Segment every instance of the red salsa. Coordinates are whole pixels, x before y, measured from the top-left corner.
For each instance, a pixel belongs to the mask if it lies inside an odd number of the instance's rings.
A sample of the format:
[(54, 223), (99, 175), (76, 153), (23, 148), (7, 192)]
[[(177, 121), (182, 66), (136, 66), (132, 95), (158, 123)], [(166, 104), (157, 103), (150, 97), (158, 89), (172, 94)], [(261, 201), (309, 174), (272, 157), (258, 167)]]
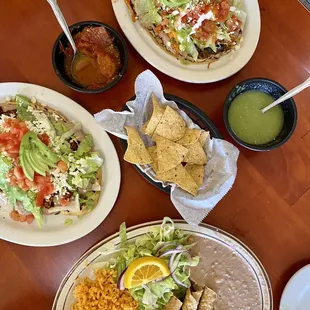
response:
[(119, 50), (117, 48), (113, 43), (113, 40), (111, 36), (107, 31), (105, 27), (102, 26), (98, 27), (86, 27), (80, 32), (73, 36), (76, 45), (80, 56), (76, 60), (72, 69), (74, 72), (74, 79), (72, 76), (71, 69), (71, 65), (73, 57), (73, 48), (69, 45), (65, 48), (61, 47), (65, 57), (64, 62), (66, 74), (73, 80), (82, 86), (88, 89), (95, 89), (103, 87), (111, 83), (116, 78), (121, 67), (121, 62)]

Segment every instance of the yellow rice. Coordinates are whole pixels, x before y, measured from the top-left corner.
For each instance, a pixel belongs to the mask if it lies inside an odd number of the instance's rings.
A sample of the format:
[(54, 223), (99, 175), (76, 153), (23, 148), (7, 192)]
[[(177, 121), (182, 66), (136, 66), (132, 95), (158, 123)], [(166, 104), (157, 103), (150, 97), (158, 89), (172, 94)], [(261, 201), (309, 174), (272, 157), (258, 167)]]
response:
[(73, 293), (75, 298), (77, 299), (77, 302), (71, 306), (71, 310), (134, 310), (138, 309), (138, 304), (133, 298), (130, 294), (128, 290), (119, 290), (116, 285), (114, 281), (116, 277), (116, 272), (113, 270), (102, 269), (95, 272), (96, 280), (92, 280), (88, 278), (84, 278), (79, 285), (76, 286)]

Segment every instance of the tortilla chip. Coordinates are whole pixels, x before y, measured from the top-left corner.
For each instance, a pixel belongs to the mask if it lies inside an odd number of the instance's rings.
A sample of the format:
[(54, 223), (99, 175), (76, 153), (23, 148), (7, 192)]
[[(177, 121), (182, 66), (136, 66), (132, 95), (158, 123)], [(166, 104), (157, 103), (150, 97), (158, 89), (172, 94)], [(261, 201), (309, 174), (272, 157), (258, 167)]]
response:
[(199, 141), (203, 148), (204, 148), (207, 138), (209, 138), (210, 134), (208, 130), (208, 132), (206, 131), (201, 131), (200, 138), (199, 136)]
[(150, 146), (152, 147), (148, 147), (147, 150), (149, 153), (151, 157), (153, 162), (151, 164), (152, 167), (155, 172), (159, 171), (158, 170), (158, 162), (157, 151), (157, 147), (155, 146)]
[(137, 21), (136, 20), (136, 14), (134, 10), (131, 5), (131, 0), (125, 0), (125, 3), (128, 8), (129, 9), (132, 21), (133, 22)]
[(142, 132), (145, 133), (146, 128), (149, 122), (150, 121), (146, 121), (143, 125), (141, 129)]
[(127, 127), (125, 127), (127, 132), (128, 138), (128, 146), (124, 156), (124, 160), (131, 163), (136, 164), (148, 164), (152, 163), (152, 159), (145, 146), (138, 132), (135, 128)]
[(186, 294), (182, 308), (182, 310), (194, 310), (198, 309), (198, 303), (194, 297), (193, 297), (189, 288), (188, 287)]
[(165, 108), (161, 106), (158, 100), (155, 96), (156, 95), (152, 94), (153, 112), (151, 117), (149, 120), (145, 130), (145, 134), (152, 136), (163, 115), (165, 111)]
[(199, 304), (198, 310), (210, 310), (214, 309), (214, 305), (217, 298), (217, 294), (212, 290), (207, 287), (205, 287)]
[(179, 164), (179, 165), (169, 171), (157, 173), (156, 176), (159, 180), (175, 183), (176, 184), (184, 190), (190, 193), (195, 196), (198, 194), (198, 186), (190, 175), (185, 169), (182, 164)]
[(185, 168), (192, 177), (198, 186), (199, 187), (203, 184), (204, 174), (204, 167), (203, 165), (191, 164), (187, 163), (185, 166)]
[(157, 149), (158, 169), (159, 172), (165, 172), (174, 168), (178, 165), (184, 160), (185, 156), (188, 152), (187, 148), (181, 145), (164, 138), (160, 137), (159, 136), (156, 140)]
[(203, 293), (203, 290), (198, 291), (192, 292), (192, 295), (198, 303), (199, 305), (199, 302)]
[(207, 163), (207, 157), (205, 152), (201, 145), (198, 140), (198, 142), (195, 143), (189, 146), (187, 146), (188, 150), (188, 152), (184, 159), (184, 162), (190, 163), (192, 164), (203, 165)]
[(182, 302), (177, 298), (174, 296), (172, 296), (169, 301), (167, 305), (164, 308), (164, 310), (180, 310), (182, 306)]
[(168, 106), (167, 106), (163, 115), (157, 127), (156, 128), (154, 133), (159, 135), (159, 136), (163, 137), (172, 141), (176, 141), (182, 138), (184, 135), (186, 131), (186, 124), (184, 120), (180, 114), (173, 109)]
[(199, 138), (201, 134), (201, 131), (198, 129), (193, 129), (187, 128), (185, 133), (183, 137), (177, 141), (176, 142), (180, 144), (185, 146), (193, 144), (198, 141)]

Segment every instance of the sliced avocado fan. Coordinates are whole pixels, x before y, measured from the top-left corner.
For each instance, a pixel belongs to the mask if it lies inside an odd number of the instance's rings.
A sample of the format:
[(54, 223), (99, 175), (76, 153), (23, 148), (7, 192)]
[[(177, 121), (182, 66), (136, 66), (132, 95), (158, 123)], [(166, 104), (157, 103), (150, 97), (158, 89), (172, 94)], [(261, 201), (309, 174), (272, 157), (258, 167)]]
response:
[(34, 132), (30, 131), (23, 136), (20, 147), (20, 163), (22, 168), (25, 175), (29, 180), (33, 181), (35, 172), (43, 176), (46, 176), (46, 172), (49, 171), (49, 167), (55, 167), (58, 159), (57, 155), (47, 146), (42, 142)]

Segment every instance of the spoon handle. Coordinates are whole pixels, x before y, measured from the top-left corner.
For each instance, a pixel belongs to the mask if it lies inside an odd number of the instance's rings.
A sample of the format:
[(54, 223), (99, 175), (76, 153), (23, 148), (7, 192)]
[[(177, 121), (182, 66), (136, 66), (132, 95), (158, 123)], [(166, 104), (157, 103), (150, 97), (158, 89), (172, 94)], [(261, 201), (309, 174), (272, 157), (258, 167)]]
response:
[(70, 43), (73, 49), (74, 53), (78, 52), (74, 41), (65, 19), (58, 5), (57, 0), (47, 0), (47, 1), (50, 5), (61, 27)]
[(268, 111), (268, 110), (290, 98), (294, 96), (305, 89), (306, 88), (310, 86), (310, 76), (306, 81), (299, 85), (294, 88), (278, 99), (266, 107), (261, 110), (263, 114), (264, 113)]

